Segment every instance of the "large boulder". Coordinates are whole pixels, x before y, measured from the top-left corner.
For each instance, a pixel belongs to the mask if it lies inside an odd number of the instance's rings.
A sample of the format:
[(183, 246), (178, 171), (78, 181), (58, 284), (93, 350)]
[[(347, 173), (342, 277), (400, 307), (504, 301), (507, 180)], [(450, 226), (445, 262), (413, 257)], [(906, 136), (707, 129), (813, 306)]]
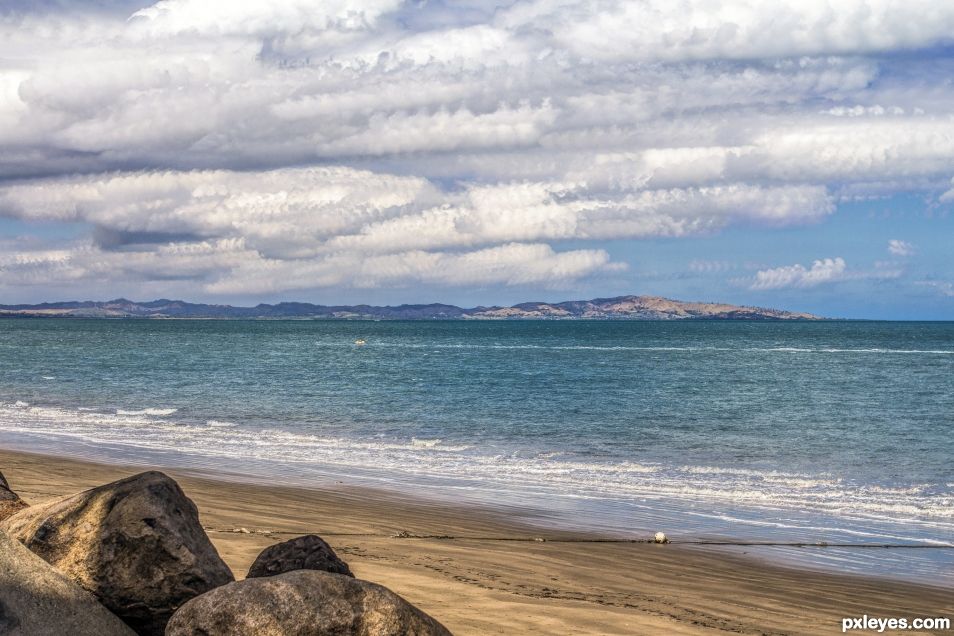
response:
[(246, 578), (253, 578), (271, 576), (302, 569), (317, 570), (354, 577), (347, 564), (339, 558), (330, 546), (317, 535), (305, 535), (266, 548), (256, 559), (248, 571)]
[(0, 532), (0, 634), (8, 636), (134, 636), (133, 631), (104, 607), (90, 594), (58, 572), (15, 540)]
[(166, 636), (449, 636), (450, 632), (438, 622), (386, 588), (351, 577), (314, 570), (297, 570), (276, 576), (248, 579), (213, 590), (186, 603), (170, 620), (166, 632)]
[(233, 581), (232, 573), (219, 556), (200, 525), (196, 507), (185, 495), (174, 480), (159, 472), (147, 472), (65, 498), (27, 508), (0, 522), (0, 528), (95, 596), (104, 605), (140, 634), (150, 636), (162, 634), (169, 617), (185, 602), (209, 590)]
[(0, 521), (28, 506), (16, 493), (11, 490), (7, 481), (1, 472), (0, 475)]

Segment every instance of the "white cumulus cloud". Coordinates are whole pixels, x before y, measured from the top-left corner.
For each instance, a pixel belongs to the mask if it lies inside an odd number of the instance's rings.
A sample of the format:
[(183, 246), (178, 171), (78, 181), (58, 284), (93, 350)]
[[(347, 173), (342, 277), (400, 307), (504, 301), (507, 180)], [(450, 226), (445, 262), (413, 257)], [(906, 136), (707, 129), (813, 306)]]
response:
[(887, 281), (897, 279), (904, 274), (904, 270), (892, 263), (875, 263), (874, 268), (869, 270), (849, 268), (843, 257), (817, 259), (808, 267), (798, 264), (759, 270), (749, 282), (749, 288), (756, 291), (795, 288), (810, 288), (842, 281), (854, 280)]
[(847, 268), (845, 260), (839, 257), (815, 260), (809, 269), (799, 264), (757, 271), (754, 281), (751, 285), (751, 289), (760, 290), (782, 289), (792, 287), (812, 287), (822, 284), (840, 280), (845, 277)]
[(915, 248), (913, 244), (899, 239), (890, 239), (888, 245), (888, 250), (890, 254), (903, 257), (910, 256), (915, 254)]

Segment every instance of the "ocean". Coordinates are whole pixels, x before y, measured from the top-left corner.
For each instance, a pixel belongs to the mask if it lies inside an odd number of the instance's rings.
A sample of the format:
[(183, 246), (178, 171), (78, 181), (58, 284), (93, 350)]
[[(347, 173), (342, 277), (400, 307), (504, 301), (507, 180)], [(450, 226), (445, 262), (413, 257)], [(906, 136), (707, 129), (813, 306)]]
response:
[[(828, 543), (823, 546), (727, 546), (722, 549), (813, 567), (904, 578), (950, 586), (954, 574), (954, 323), (898, 322), (534, 321), (269, 321), (10, 319), (0, 321), (0, 446), (94, 459), (217, 471), (248, 480), (318, 486), (340, 480), (446, 500), (496, 506), (536, 524), (594, 531), (624, 538), (646, 538), (659, 529), (676, 541)], [(927, 548), (836, 547), (843, 544), (934, 546)]]

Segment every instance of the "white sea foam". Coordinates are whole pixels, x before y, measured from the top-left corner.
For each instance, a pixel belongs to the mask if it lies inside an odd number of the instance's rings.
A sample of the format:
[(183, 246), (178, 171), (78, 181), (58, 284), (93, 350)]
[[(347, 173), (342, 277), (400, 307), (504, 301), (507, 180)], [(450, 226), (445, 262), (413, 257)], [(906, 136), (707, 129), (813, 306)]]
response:
[(233, 427), (237, 424), (230, 422), (211, 419), (206, 421), (206, 425), (210, 427), (222, 428)]
[(175, 408), (147, 408), (140, 410), (128, 410), (116, 409), (116, 415), (125, 416), (159, 416), (159, 417), (172, 415), (179, 410)]
[[(932, 349), (860, 348), (804, 347), (783, 346), (771, 347), (725, 347), (707, 346), (703, 347), (683, 346), (587, 345), (503, 344), (442, 343), (375, 342), (374, 347), (385, 348), (441, 350), (445, 349), (456, 350), (537, 350), (560, 351), (595, 351), (618, 352), (634, 351), (651, 352), (702, 352), (759, 353), (833, 353), (856, 354), (891, 354), (954, 355), (954, 350)], [(317, 342), (318, 346), (336, 347), (351, 346), (336, 342)]]
[(170, 408), (110, 413), (53, 407), (37, 407), (21, 401), (0, 404), (0, 430), (58, 439), (67, 438), (103, 446), (107, 445), (149, 451), (171, 451), (181, 457), (192, 456), (195, 462), (214, 465), (214, 459), (231, 460), (255, 459), (281, 466), (307, 465), (323, 469), (377, 471), (384, 475), (441, 479), (512, 492), (546, 492), (561, 496), (631, 502), (634, 506), (650, 502), (681, 501), (713, 512), (738, 507), (766, 510), (823, 513), (857, 521), (861, 524), (889, 521), (927, 528), (950, 528), (954, 518), (954, 491), (941, 485), (875, 485), (851, 483), (831, 475), (811, 475), (738, 468), (666, 465), (623, 461), (594, 462), (575, 460), (562, 454), (544, 453), (528, 456), (513, 452), (491, 452), (460, 444), (448, 444), (440, 439), (356, 439), (308, 434), (277, 429), (253, 430), (214, 420), (196, 424), (159, 416), (171, 415)]
[(690, 474), (709, 475), (718, 475), (762, 481), (768, 483), (785, 484), (805, 488), (836, 485), (842, 482), (840, 478), (822, 474), (809, 477), (775, 471), (761, 471), (748, 469), (704, 466), (684, 466), (680, 469)]

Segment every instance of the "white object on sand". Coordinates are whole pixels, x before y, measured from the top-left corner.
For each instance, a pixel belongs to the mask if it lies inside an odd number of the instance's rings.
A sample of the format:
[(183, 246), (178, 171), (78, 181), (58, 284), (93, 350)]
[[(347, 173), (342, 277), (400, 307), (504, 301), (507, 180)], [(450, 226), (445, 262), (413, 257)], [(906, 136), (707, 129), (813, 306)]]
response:
[(665, 533), (661, 532), (656, 532), (654, 536), (654, 542), (658, 544), (662, 544), (669, 543), (669, 540)]

